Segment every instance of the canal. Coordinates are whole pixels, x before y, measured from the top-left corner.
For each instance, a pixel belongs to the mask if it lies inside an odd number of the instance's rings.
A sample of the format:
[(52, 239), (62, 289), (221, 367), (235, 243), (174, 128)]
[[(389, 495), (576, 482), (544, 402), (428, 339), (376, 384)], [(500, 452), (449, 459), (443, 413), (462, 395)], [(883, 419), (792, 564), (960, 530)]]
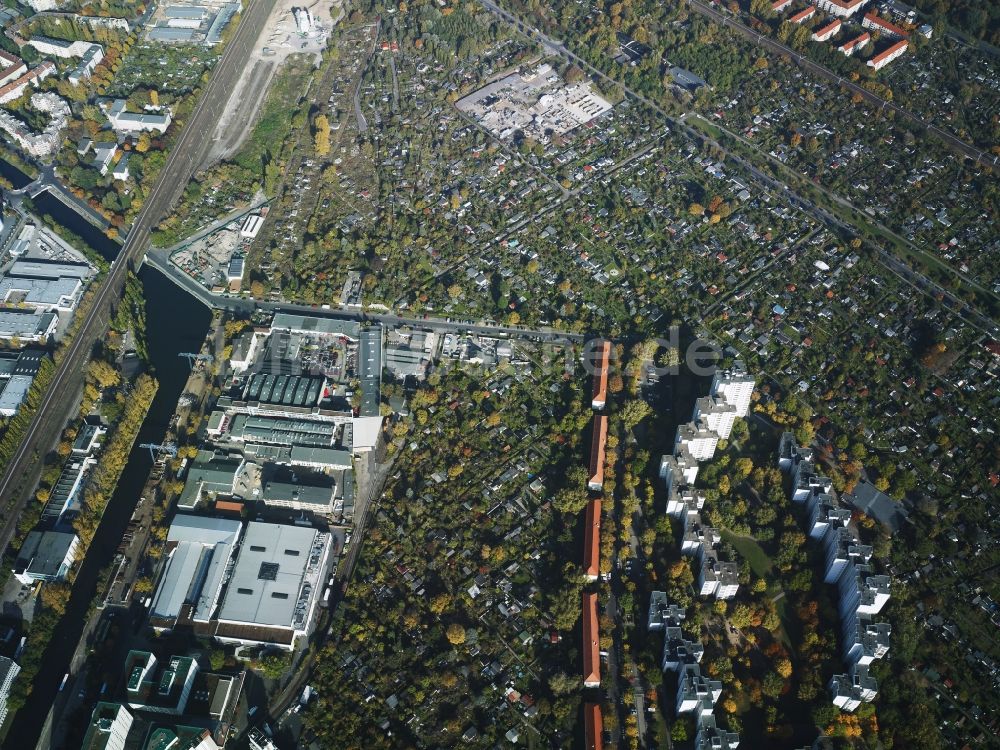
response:
[(15, 189), (22, 189), (32, 181), (32, 178), (16, 167), (0, 157), (0, 176), (8, 180)]
[[(211, 312), (184, 292), (159, 271), (144, 267), (139, 275), (144, 287), (147, 318), (147, 340), (152, 372), (159, 382), (159, 388), (133, 448), (126, 468), (108, 505), (91, 546), (79, 566), (77, 578), (65, 613), (44, 651), (28, 704), (13, 717), (3, 747), (23, 749), (34, 748), (82, 633), (91, 603), (97, 595), (102, 573), (112, 562), (152, 465), (151, 453), (137, 446), (142, 443), (158, 443), (162, 441), (189, 374), (188, 361), (177, 356), (180, 352), (199, 351), (211, 322)], [(118, 246), (97, 229), (97, 234), (87, 236), (94, 249), (110, 260), (116, 256)], [(50, 197), (53, 203), (48, 212), (60, 223), (66, 218), (67, 228), (83, 237), (83, 233), (72, 225), (71, 219), (78, 216), (56, 199)]]
[(32, 199), (36, 214), (49, 216), (56, 222), (70, 231), (103, 256), (105, 260), (112, 261), (117, 255), (120, 245), (110, 240), (103, 230), (70, 208), (58, 198), (47, 190), (40, 193)]

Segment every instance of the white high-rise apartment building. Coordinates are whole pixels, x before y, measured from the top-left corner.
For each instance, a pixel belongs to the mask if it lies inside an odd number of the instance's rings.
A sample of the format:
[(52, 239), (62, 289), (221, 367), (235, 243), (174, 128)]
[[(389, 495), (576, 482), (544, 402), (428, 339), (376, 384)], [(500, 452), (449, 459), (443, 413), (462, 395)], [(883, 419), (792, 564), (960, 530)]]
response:
[(2, 726), (8, 712), (8, 707), (7, 703), (11, 687), (14, 680), (20, 671), (20, 667), (17, 663), (6, 657), (0, 657), (0, 726)]
[(735, 406), (722, 399), (707, 396), (696, 399), (692, 420), (696, 423), (700, 420), (711, 430), (717, 433), (721, 439), (728, 440), (737, 417), (737, 410)]
[(748, 413), (752, 395), (755, 385), (755, 379), (747, 373), (744, 363), (736, 360), (730, 370), (716, 372), (711, 388), (710, 395), (735, 407), (737, 417), (745, 417)]
[(714, 455), (719, 438), (718, 434), (710, 429), (702, 420), (697, 423), (692, 422), (678, 426), (675, 441), (675, 454), (685, 449), (694, 460), (699, 461), (710, 460)]

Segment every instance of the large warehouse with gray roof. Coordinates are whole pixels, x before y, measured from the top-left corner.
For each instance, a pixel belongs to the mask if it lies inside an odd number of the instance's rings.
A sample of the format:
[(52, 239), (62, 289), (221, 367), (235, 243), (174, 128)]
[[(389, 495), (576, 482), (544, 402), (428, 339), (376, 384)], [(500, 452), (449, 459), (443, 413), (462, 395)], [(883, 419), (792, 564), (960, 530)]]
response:
[(331, 545), (331, 535), (308, 527), (257, 522), (243, 524), (237, 520), (178, 514), (170, 528), (167, 539), (167, 561), (150, 609), (150, 623), (159, 631), (171, 630), (180, 625), (189, 625), (198, 633), (225, 641), (246, 644), (262, 643), (292, 648), (297, 638), (308, 633), (323, 589)]

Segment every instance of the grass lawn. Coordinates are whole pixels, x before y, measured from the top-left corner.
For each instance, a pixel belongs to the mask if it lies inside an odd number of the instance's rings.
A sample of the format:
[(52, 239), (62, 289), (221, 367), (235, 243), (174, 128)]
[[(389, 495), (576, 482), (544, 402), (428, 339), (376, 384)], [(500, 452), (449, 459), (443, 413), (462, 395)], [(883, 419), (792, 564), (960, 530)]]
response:
[(738, 554), (747, 560), (754, 574), (764, 579), (768, 584), (768, 594), (774, 598), (777, 610), (782, 626), (779, 638), (791, 649), (791, 640), (789, 636), (789, 622), (787, 618), (787, 602), (782, 588), (776, 577), (772, 575), (773, 564), (766, 552), (752, 537), (737, 535), (723, 528), (720, 532), (723, 540), (731, 544)]
[(723, 528), (721, 532), (722, 539), (732, 545), (741, 556), (747, 559), (753, 572), (758, 576), (771, 582), (771, 573), (773, 565), (769, 557), (756, 541), (751, 537), (737, 535)]

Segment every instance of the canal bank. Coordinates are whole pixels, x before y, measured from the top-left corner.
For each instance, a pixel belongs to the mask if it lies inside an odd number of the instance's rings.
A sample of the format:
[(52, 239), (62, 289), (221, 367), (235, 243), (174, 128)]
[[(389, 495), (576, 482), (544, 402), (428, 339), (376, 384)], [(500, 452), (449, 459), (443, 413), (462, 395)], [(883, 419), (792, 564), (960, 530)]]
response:
[[(162, 274), (154, 269), (144, 268), (139, 275), (144, 287), (147, 321), (147, 338), (152, 371), (159, 383), (159, 388), (140, 430), (126, 467), (111, 498), (86, 557), (80, 563), (76, 581), (66, 609), (42, 655), (40, 667), (31, 689), (29, 703), (8, 720), (11, 725), (2, 747), (23, 749), (35, 747), (46, 723), (48, 709), (57, 699), (63, 675), (71, 671), (71, 660), (92, 613), (92, 605), (121, 540), (152, 465), (152, 458), (148, 450), (138, 446), (143, 443), (159, 443), (165, 434), (188, 377), (188, 363), (178, 353), (199, 350), (211, 323), (211, 312), (197, 303)], [(105, 246), (95, 248), (103, 254), (116, 247), (104, 236)]]
[(8, 181), (12, 185), (15, 190), (21, 190), (33, 181), (31, 177), (5, 159), (0, 158), (0, 176)]
[(49, 190), (43, 190), (31, 200), (35, 213), (41, 217), (47, 217), (76, 236), (110, 262), (117, 256), (120, 245), (107, 237), (104, 229), (86, 218)]

